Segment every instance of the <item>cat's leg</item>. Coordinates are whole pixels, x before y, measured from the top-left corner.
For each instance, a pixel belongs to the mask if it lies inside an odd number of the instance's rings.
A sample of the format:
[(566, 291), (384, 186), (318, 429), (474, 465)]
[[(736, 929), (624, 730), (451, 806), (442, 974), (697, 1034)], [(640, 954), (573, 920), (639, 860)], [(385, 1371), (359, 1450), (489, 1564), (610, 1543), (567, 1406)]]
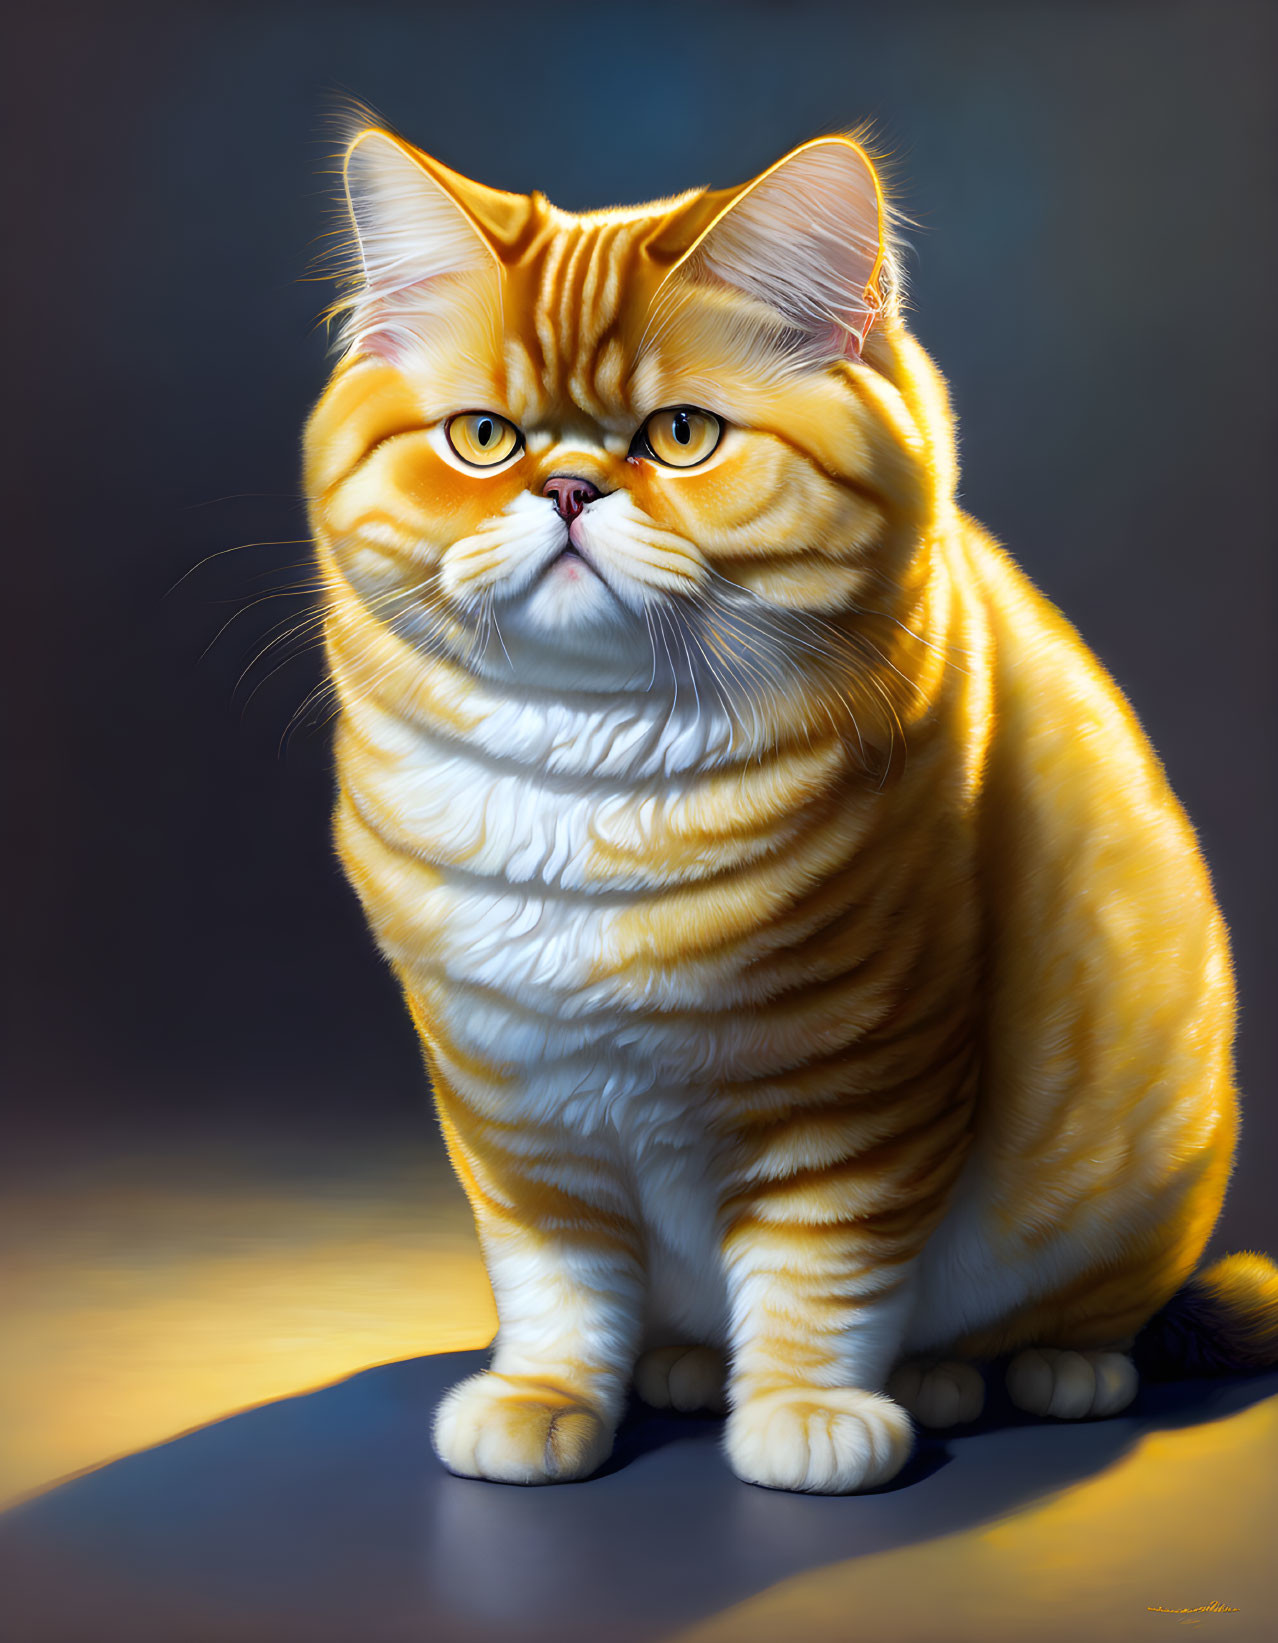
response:
[(887, 1392), (908, 1411), (917, 1423), (930, 1429), (941, 1430), (975, 1421), (983, 1410), (986, 1391), (984, 1377), (976, 1366), (965, 1361), (916, 1358), (900, 1363), (887, 1382)]
[[(731, 1363), (725, 1445), (732, 1468), (742, 1479), (778, 1488), (846, 1494), (882, 1485), (898, 1472), (912, 1451), (913, 1429), (907, 1410), (884, 1391), (913, 1322), (920, 1257), (943, 1216), (965, 1155), (975, 1071), (967, 1058), (956, 1069), (944, 1064), (934, 1077), (912, 1076), (899, 1091), (886, 1081), (873, 1100), (863, 1096), (830, 1121), (830, 1101), (812, 1102), (821, 1085), (807, 1082), (792, 1114), (770, 1111), (758, 1137), (738, 1153), (722, 1204)], [(863, 1047), (857, 1063), (863, 1078), (869, 1049)], [(831, 1156), (836, 1135), (846, 1150)]]
[(845, 1226), (780, 1225), (751, 1219), (748, 1231), (738, 1231), (729, 1248), (733, 1357), (725, 1447), (732, 1468), (743, 1480), (776, 1488), (825, 1493), (846, 1493), (875, 1487), (893, 1477), (912, 1449), (912, 1426), (906, 1410), (880, 1390), (901, 1351), (911, 1301), (909, 1267), (866, 1264), (866, 1242)]
[(644, 1402), (654, 1408), (672, 1408), (680, 1412), (709, 1411), (721, 1414), (726, 1408), (726, 1367), (722, 1354), (713, 1348), (703, 1346), (669, 1345), (647, 1351), (639, 1359), (634, 1372), (634, 1389)]
[(1006, 1371), (1006, 1387), (1013, 1405), (1029, 1414), (1065, 1419), (1103, 1418), (1119, 1413), (1131, 1403), (1139, 1387), (1139, 1372), (1124, 1345), (1113, 1348), (1076, 1350), (1041, 1347), (1021, 1351), (1013, 1357)]
[[(464, 1127), (447, 1116), (444, 1124), (452, 1155), (471, 1201), (500, 1320), (491, 1367), (454, 1387), (439, 1405), (434, 1424), (434, 1446), (443, 1463), (460, 1475), (523, 1484), (559, 1482), (587, 1476), (607, 1458), (637, 1353), (642, 1311), (641, 1239), (631, 1219), (625, 1186), (605, 1156), (588, 1153), (585, 1141), (562, 1131), (539, 1139), (532, 1126), (521, 1127), (517, 1151), (505, 1151), (499, 1132), (467, 1115)], [(542, 1167), (529, 1168), (525, 1160), (541, 1155)], [(440, 1099), (441, 1116), (454, 1105)]]

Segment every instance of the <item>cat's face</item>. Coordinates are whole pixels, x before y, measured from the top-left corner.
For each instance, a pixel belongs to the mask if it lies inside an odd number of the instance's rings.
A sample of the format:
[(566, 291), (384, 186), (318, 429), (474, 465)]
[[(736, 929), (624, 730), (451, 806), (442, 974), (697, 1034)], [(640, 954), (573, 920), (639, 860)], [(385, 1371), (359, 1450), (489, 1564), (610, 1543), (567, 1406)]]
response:
[(891, 576), (925, 500), (916, 425), (883, 368), (892, 355), (881, 191), (864, 151), (845, 138), (811, 143), (746, 187), (578, 218), (538, 197), (507, 196), (469, 182), (383, 133), (368, 131), (350, 145), (346, 173), (360, 269), (345, 311), (347, 353), (308, 430), (308, 481), (319, 536), (332, 550), (328, 572), (398, 631), (482, 670), (499, 666), (565, 682), (632, 683), (654, 668), (766, 671), (786, 646), (798, 658), (819, 628), (857, 608)]

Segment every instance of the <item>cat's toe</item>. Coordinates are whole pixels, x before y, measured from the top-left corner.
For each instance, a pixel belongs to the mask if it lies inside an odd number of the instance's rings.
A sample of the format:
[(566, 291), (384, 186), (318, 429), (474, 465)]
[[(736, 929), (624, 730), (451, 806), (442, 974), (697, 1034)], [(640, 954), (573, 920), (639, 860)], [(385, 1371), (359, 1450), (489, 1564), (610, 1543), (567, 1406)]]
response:
[(774, 1488), (817, 1493), (849, 1493), (872, 1488), (892, 1478), (910, 1454), (913, 1433), (908, 1413), (889, 1397), (859, 1389), (797, 1386), (746, 1397), (728, 1419), (724, 1443), (732, 1469), (742, 1480)]
[(959, 1361), (911, 1360), (897, 1367), (887, 1385), (887, 1393), (905, 1408), (920, 1425), (932, 1429), (944, 1429), (973, 1422), (981, 1415), (985, 1399), (985, 1384), (981, 1373), (971, 1364)]
[(1005, 1383), (1013, 1405), (1031, 1414), (1062, 1419), (1102, 1418), (1118, 1413), (1132, 1401), (1139, 1387), (1139, 1375), (1131, 1358), (1122, 1352), (1097, 1350), (1072, 1351), (1042, 1347), (1019, 1352), (1008, 1366)]
[(486, 1372), (459, 1383), (446, 1396), (437, 1410), (433, 1430), (434, 1447), (441, 1461), (457, 1475), (518, 1484), (539, 1484), (568, 1481), (591, 1475), (611, 1450), (613, 1429), (595, 1409), (570, 1392), (543, 1381)]
[(704, 1346), (664, 1346), (642, 1354), (633, 1373), (635, 1390), (643, 1401), (653, 1408), (672, 1408), (681, 1412), (704, 1410), (722, 1414), (726, 1407), (724, 1359), (718, 1351)]

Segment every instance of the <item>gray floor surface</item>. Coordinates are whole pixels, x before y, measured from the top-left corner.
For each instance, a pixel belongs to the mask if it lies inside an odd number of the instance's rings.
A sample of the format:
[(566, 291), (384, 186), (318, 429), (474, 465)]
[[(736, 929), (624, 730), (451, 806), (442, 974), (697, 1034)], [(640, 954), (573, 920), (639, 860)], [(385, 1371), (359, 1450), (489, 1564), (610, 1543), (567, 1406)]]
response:
[(1214, 1419), (1278, 1393), (1278, 1373), (1248, 1379), (1145, 1387), (1133, 1408), (1119, 1419), (1076, 1425), (1029, 1423), (996, 1396), (979, 1426), (947, 1439), (924, 1438), (903, 1474), (875, 1494), (848, 1498), (800, 1497), (742, 1485), (731, 1476), (718, 1449), (718, 1421), (631, 1410), (606, 1469), (586, 1483), (530, 1490), (454, 1478), (428, 1448), (429, 1411), (449, 1384), (483, 1363), (483, 1353), (431, 1356), (377, 1368), (323, 1389), (243, 1412), (68, 1482), (0, 1519), (0, 1575), (6, 1643), (406, 1643), (600, 1643), (647, 1643), (805, 1570), (953, 1531), (1009, 1511), (1110, 1465), (1147, 1432)]

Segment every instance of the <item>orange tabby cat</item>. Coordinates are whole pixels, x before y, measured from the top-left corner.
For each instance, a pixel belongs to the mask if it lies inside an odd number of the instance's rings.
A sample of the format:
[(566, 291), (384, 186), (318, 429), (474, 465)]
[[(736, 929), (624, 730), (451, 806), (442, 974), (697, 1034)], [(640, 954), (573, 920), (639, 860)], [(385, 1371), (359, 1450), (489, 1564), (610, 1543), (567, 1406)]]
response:
[(344, 170), (359, 259), (343, 312), (345, 351), (306, 433), (306, 472), (338, 699), (339, 851), (422, 1036), (448, 1150), (472, 1204), (501, 1320), (491, 1368), (454, 1388), (435, 1418), (437, 1452), (459, 1474), (530, 1483), (584, 1477), (607, 1456), (629, 1385), (656, 1406), (727, 1408), (726, 1455), (740, 1478), (781, 1488), (847, 1492), (883, 1483), (903, 1464), (915, 1419), (939, 1427), (975, 1417), (985, 1389), (975, 1362), (1008, 1353), (1011, 1399), (1036, 1414), (1083, 1418), (1121, 1410), (1136, 1392), (1132, 1338), (1164, 1306), (1152, 1343), (1231, 1366), (1278, 1360), (1278, 1273), (1261, 1257), (1234, 1257), (1189, 1282), (1222, 1203), (1234, 1143), (1233, 996), (1226, 936), (1192, 832), (1125, 700), (1070, 627), (957, 504), (954, 432), (942, 379), (906, 329), (881, 185), (862, 145), (838, 136), (806, 144), (745, 186), (580, 216), (470, 182), (382, 130), (352, 140)]

